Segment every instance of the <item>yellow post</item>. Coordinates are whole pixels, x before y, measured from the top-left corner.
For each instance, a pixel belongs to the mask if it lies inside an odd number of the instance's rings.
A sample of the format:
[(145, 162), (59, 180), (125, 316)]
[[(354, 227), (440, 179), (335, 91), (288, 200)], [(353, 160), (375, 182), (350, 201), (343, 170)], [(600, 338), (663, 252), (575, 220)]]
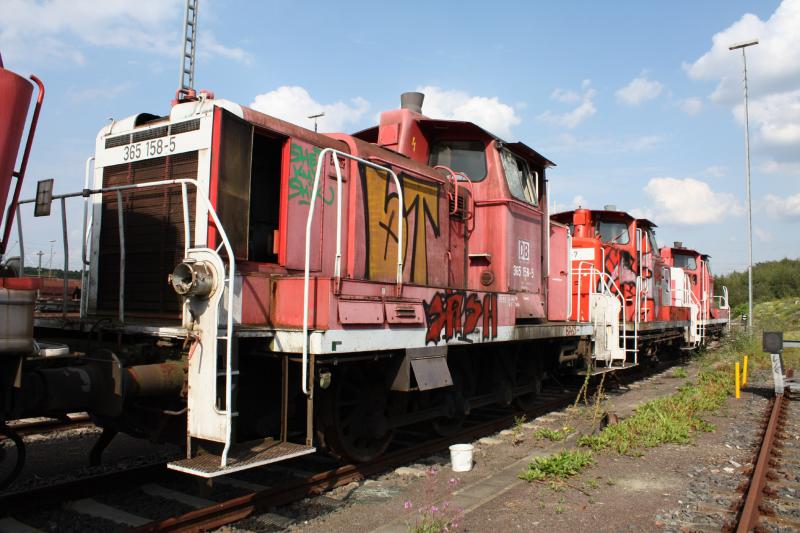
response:
[(748, 360), (748, 355), (744, 355), (743, 363), (742, 376), (742, 386), (745, 386), (747, 382)]
[(736, 361), (735, 366), (735, 398), (739, 399), (740, 397), (740, 363)]

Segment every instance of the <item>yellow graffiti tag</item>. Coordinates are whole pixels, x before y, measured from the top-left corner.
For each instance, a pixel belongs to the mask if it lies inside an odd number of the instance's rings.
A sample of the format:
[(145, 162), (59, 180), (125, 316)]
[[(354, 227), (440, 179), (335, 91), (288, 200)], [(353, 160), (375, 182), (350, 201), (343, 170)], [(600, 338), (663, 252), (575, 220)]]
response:
[[(362, 180), (365, 202), (366, 219), (367, 275), (369, 279), (390, 281), (395, 279), (398, 238), (397, 229), (398, 207), (399, 203), (393, 180), (384, 172), (368, 167), (362, 168)], [(405, 205), (402, 226), (404, 247), (403, 260), (407, 265), (409, 254), (411, 263), (408, 268), (411, 283), (425, 284), (428, 278), (427, 259), (427, 237), (429, 226), (435, 238), (439, 238), (439, 187), (437, 183), (419, 180), (406, 175), (400, 175)], [(413, 223), (413, 235), (408, 239), (409, 223)]]

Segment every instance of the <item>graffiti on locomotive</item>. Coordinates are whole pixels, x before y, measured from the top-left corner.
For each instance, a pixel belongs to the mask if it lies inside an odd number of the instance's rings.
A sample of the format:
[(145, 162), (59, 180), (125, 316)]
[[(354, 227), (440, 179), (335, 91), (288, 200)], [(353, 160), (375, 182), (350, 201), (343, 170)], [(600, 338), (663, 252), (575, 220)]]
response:
[[(362, 165), (360, 169), (362, 183), (366, 226), (365, 234), (366, 256), (365, 270), (368, 278), (374, 280), (392, 280), (396, 274), (398, 237), (397, 225), (399, 198), (393, 178), (386, 172)], [(428, 252), (431, 241), (440, 237), (440, 188), (437, 182), (421, 180), (400, 172), (399, 177), (403, 195), (403, 222), (401, 226), (403, 247), (403, 260), (412, 283), (425, 284), (429, 283)]]
[(423, 303), (427, 327), (425, 340), (427, 344), (431, 343), (436, 344), (442, 341), (448, 342), (453, 340), (470, 343), (476, 340), (485, 341), (492, 340), (497, 337), (498, 329), (498, 301), (497, 294), (489, 293), (483, 294), (465, 291), (446, 290), (435, 294), (430, 301)]

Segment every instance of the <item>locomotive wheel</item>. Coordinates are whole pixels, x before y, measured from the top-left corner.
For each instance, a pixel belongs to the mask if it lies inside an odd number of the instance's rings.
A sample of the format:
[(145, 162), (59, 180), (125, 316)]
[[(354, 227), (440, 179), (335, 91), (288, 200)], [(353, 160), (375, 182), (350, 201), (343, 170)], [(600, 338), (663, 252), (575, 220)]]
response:
[(468, 412), (468, 398), (475, 394), (475, 384), (467, 356), (462, 356), (454, 359), (452, 363), (451, 374), (454, 383), (452, 387), (434, 392), (431, 403), (435, 406), (445, 402), (450, 404), (448, 409), (452, 411), (452, 416), (441, 417), (431, 420), (431, 427), (436, 434), (446, 437), (454, 435), (462, 428)]
[(515, 405), (520, 409), (525, 410), (529, 410), (535, 407), (536, 402), (541, 392), (543, 375), (538, 357), (532, 356), (520, 356), (516, 358), (515, 364), (514, 381), (514, 387), (526, 386), (531, 384), (535, 387), (532, 392), (522, 394), (514, 398)]
[(334, 377), (331, 387), (320, 398), (324, 428), (324, 441), (334, 455), (357, 462), (365, 462), (375, 459), (385, 451), (393, 436), (393, 431), (389, 428), (386, 413), (387, 407), (388, 391), (381, 376), (366, 372), (361, 367), (352, 367)]
[[(26, 455), (25, 446), (23, 440), (15, 431), (4, 425), (0, 425), (0, 435), (4, 436), (13, 443), (16, 449), (16, 457), (14, 466), (11, 469), (0, 481), (0, 490), (5, 490), (18, 476), (24, 467)], [(7, 458), (7, 452), (4, 447), (0, 447), (0, 464)]]

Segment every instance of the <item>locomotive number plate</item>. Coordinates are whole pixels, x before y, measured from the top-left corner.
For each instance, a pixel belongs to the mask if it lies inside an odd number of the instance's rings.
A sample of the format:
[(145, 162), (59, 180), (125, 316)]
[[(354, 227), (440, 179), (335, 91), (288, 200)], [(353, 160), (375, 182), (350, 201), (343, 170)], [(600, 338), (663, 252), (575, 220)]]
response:
[(125, 146), (122, 149), (122, 157), (123, 161), (127, 162), (154, 157), (171, 154), (175, 152), (176, 148), (175, 136), (147, 140)]

